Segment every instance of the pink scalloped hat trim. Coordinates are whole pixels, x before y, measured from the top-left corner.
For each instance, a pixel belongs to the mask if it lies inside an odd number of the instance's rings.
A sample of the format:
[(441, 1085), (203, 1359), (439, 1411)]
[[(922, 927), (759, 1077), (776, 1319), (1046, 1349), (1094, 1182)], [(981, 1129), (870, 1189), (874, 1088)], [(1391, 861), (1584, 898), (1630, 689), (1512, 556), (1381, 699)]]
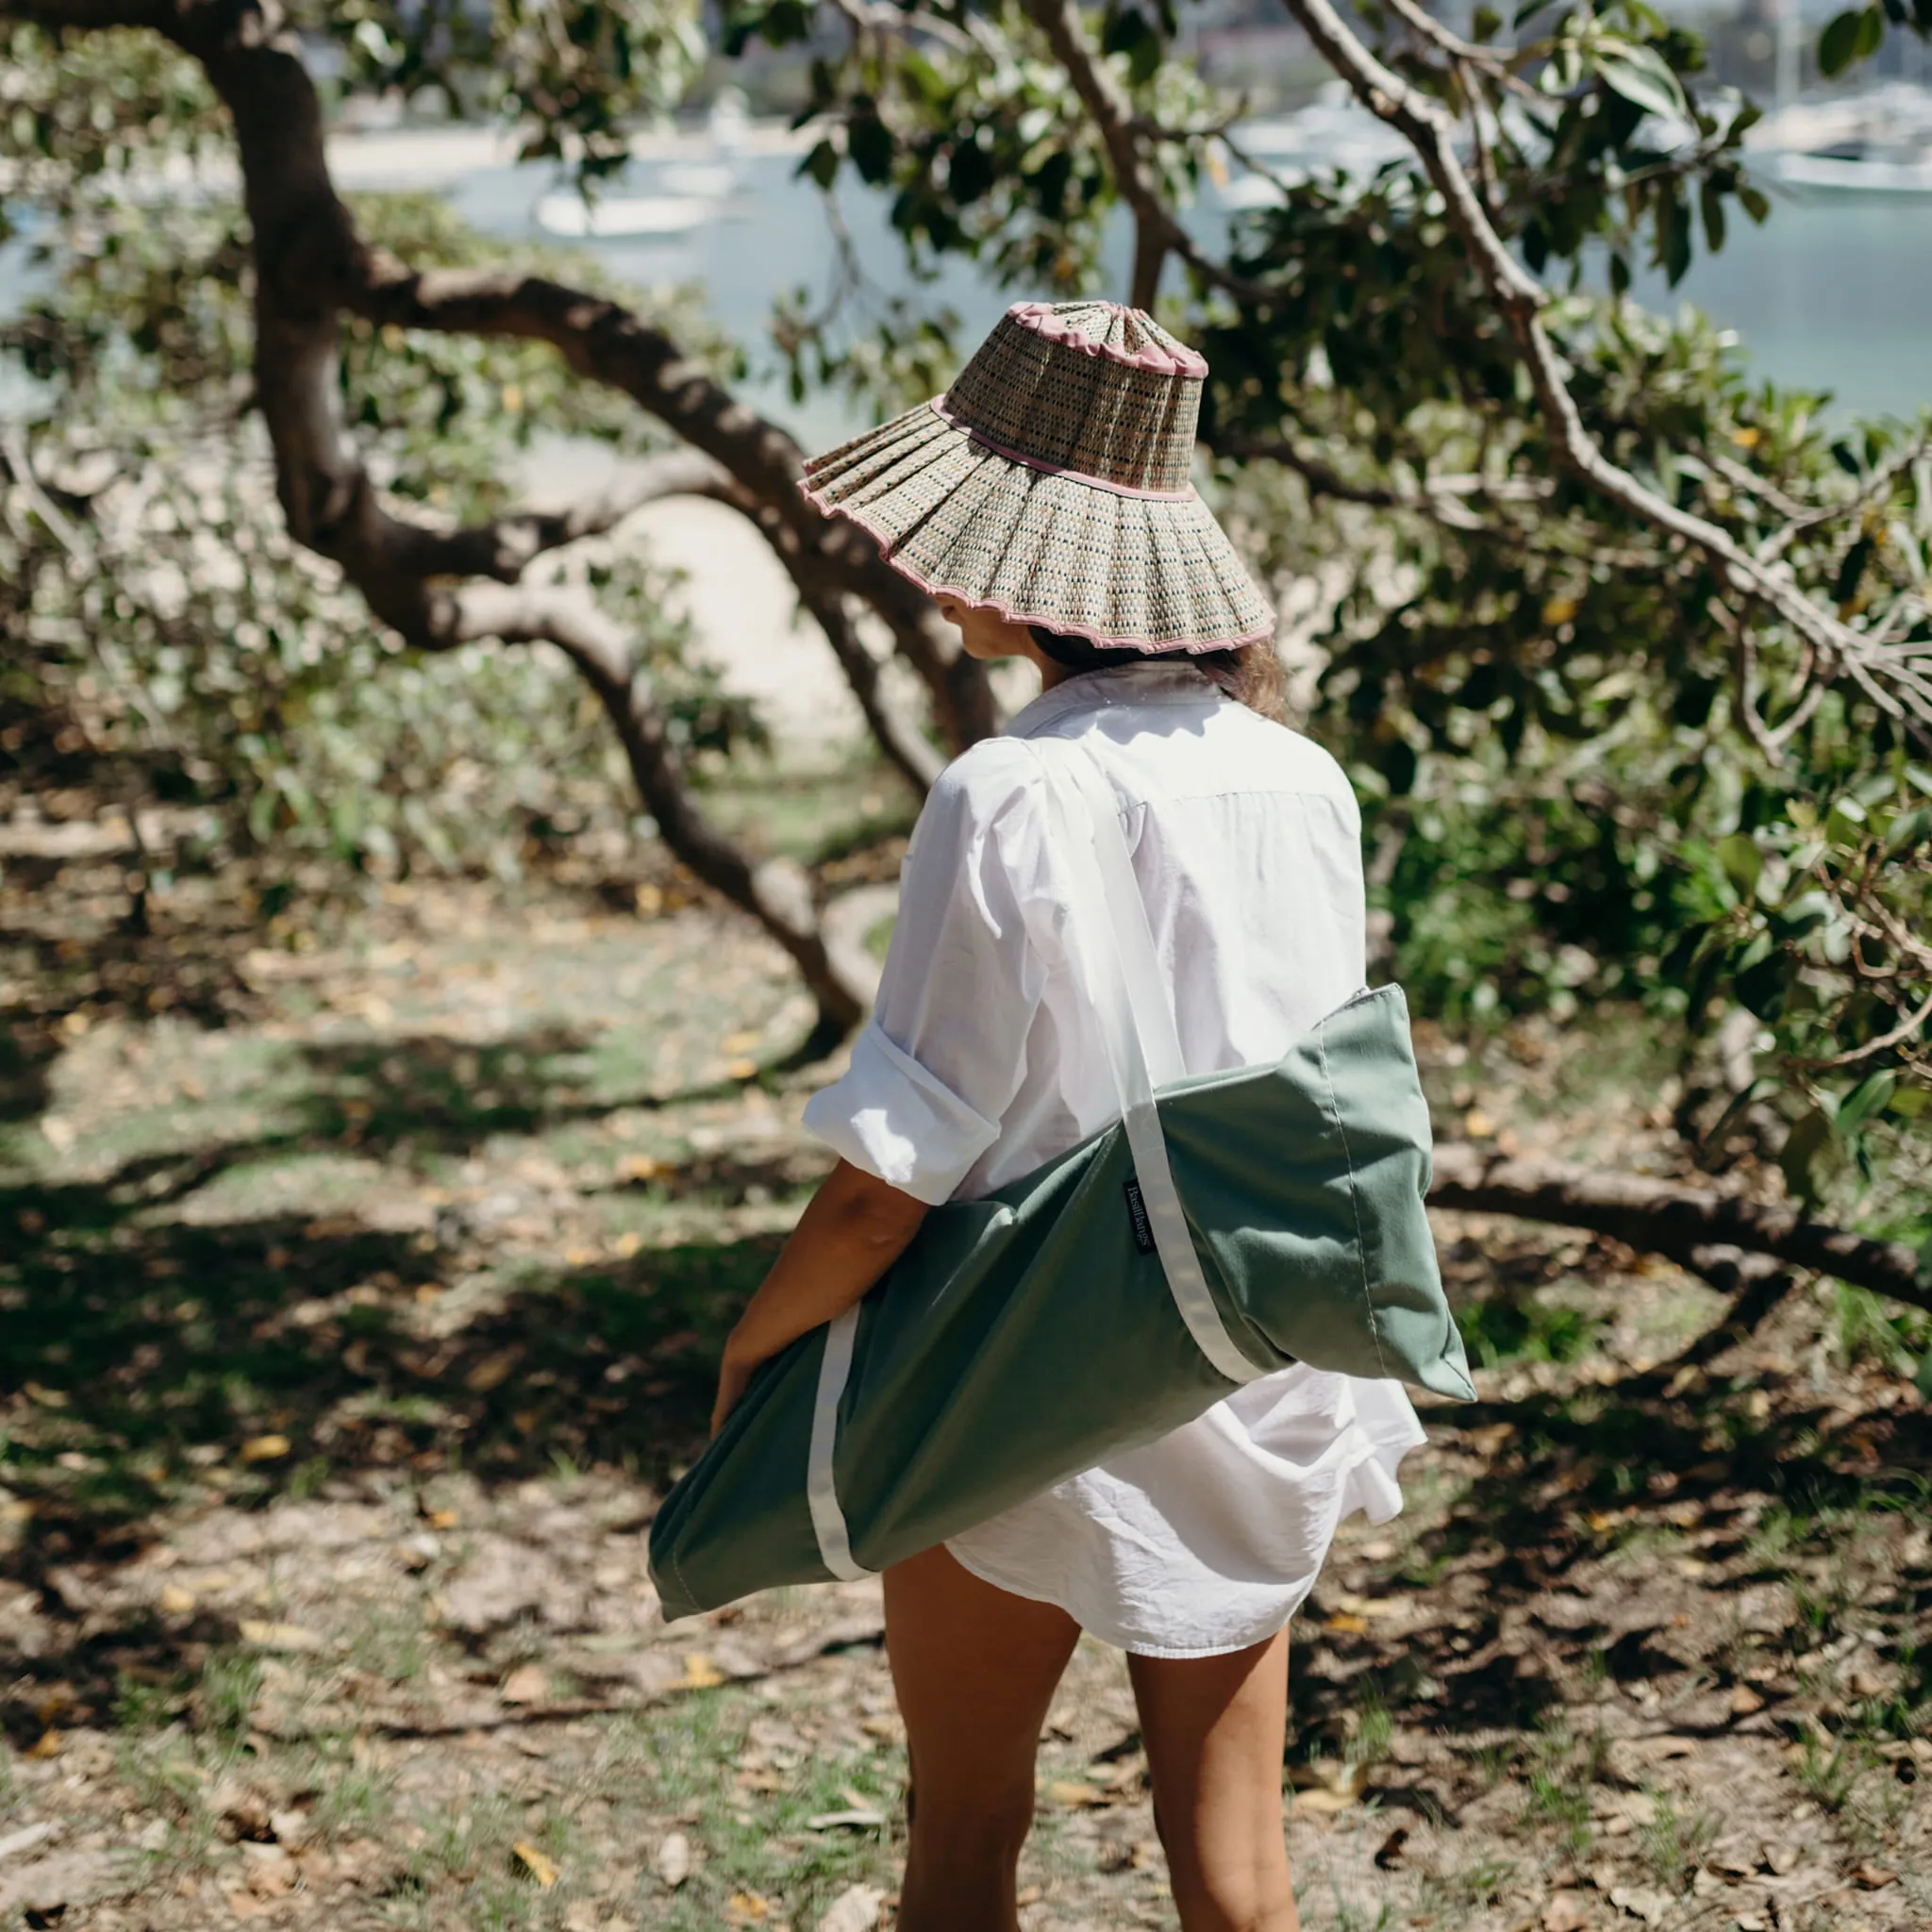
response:
[[(1006, 313), (1009, 319), (1047, 340), (1092, 357), (1098, 357), (1129, 368), (1203, 380), (1208, 373), (1208, 362), (1197, 352), (1176, 342), (1170, 349), (1154, 341), (1134, 351), (1090, 336), (1075, 328), (1053, 304), (1036, 301), (1012, 304)], [(1099, 302), (1090, 305), (1118, 315), (1138, 314), (1124, 305)]]
[(848, 519), (873, 538), (888, 566), (934, 598), (950, 597), (974, 608), (991, 610), (1008, 622), (1041, 625), (1058, 634), (1081, 638), (1101, 649), (1133, 650), (1148, 657), (1195, 655), (1240, 648), (1268, 641), (1275, 630), (1275, 620), (1272, 613), (1261, 626), (1237, 637), (1158, 641), (1139, 636), (1112, 635), (1093, 626), (1069, 621), (1063, 614), (1026, 611), (1000, 600), (929, 577), (903, 560), (895, 552), (893, 534), (862, 510), (841, 504), (831, 504), (808, 482), (801, 480), (797, 487), (806, 499), (824, 515)]

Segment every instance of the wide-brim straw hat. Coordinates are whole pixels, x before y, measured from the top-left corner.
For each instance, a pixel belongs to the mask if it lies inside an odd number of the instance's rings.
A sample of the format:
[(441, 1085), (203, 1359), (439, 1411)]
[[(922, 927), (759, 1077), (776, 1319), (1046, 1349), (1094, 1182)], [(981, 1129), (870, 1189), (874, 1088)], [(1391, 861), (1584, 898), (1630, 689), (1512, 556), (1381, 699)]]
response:
[(1011, 307), (946, 392), (806, 464), (805, 494), (824, 512), (848, 518), (874, 536), (892, 566), (925, 590), (1108, 648), (1198, 653), (1256, 643), (1272, 635), (1274, 615), (1190, 479), (1205, 360), (1140, 310), (1108, 303), (1020, 304)]

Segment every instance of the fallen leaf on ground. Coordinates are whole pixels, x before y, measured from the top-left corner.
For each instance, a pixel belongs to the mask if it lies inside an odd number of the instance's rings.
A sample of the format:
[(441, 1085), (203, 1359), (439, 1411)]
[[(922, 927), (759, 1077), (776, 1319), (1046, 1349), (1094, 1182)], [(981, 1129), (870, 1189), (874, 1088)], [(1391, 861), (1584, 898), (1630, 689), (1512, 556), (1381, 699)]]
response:
[(275, 1811), (271, 1814), (269, 1824), (276, 1841), (293, 1850), (299, 1850), (310, 1834), (311, 1827), (308, 1814), (302, 1810), (291, 1808)]
[(530, 1663), (522, 1666), (510, 1673), (500, 1687), (499, 1695), (504, 1704), (527, 1706), (542, 1703), (547, 1695), (547, 1676), (541, 1665)]
[(543, 1851), (526, 1841), (517, 1841), (512, 1848), (515, 1858), (532, 1876), (540, 1889), (548, 1890), (558, 1884), (558, 1873), (556, 1864)]
[(238, 1631), (243, 1641), (260, 1648), (288, 1652), (314, 1652), (325, 1648), (325, 1640), (317, 1633), (295, 1624), (242, 1619), (238, 1624)]
[(192, 1613), (195, 1609), (197, 1600), (193, 1592), (176, 1584), (169, 1584), (161, 1591), (158, 1601), (161, 1611), (169, 1616), (182, 1616)]
[(673, 1833), (665, 1838), (658, 1849), (656, 1864), (658, 1877), (667, 1888), (675, 1890), (682, 1885), (690, 1875), (691, 1865), (691, 1847), (688, 1840), (683, 1833)]
[(1046, 1795), (1057, 1804), (1077, 1808), (1090, 1808), (1103, 1806), (1108, 1802), (1108, 1795), (1092, 1784), (1077, 1781), (1058, 1780), (1048, 1783)]
[(43, 1760), (56, 1757), (61, 1749), (61, 1740), (58, 1731), (50, 1727), (44, 1730), (37, 1741), (23, 1754), (31, 1759)]
[(1324, 1628), (1339, 1634), (1365, 1634), (1370, 1626), (1367, 1619), (1358, 1613), (1340, 1612), (1326, 1618)]
[(740, 1925), (759, 1923), (769, 1918), (772, 1908), (771, 1901), (757, 1893), (741, 1892), (733, 1894), (727, 1902), (724, 1915), (726, 1924)]
[(1764, 1708), (1765, 1699), (1749, 1686), (1740, 1684), (1734, 1688), (1729, 1697), (1729, 1711), (1736, 1716), (1748, 1716)]
[(1559, 1891), (1552, 1896), (1542, 1912), (1540, 1923), (1543, 1932), (1584, 1932), (1590, 1922), (1588, 1902), (1583, 1894), (1572, 1891)]
[(628, 1230), (618, 1236), (611, 1245), (611, 1253), (618, 1259), (630, 1259), (642, 1249), (643, 1240), (641, 1234), (635, 1230)]
[(1292, 1810), (1314, 1815), (1335, 1815), (1357, 1802), (1356, 1794), (1324, 1788), (1296, 1790), (1292, 1802)]
[(1331, 1757), (1317, 1757), (1305, 1764), (1291, 1767), (1290, 1779), (1299, 1791), (1325, 1791), (1351, 1802), (1361, 1795), (1367, 1782), (1367, 1766), (1361, 1762)]
[(494, 1390), (507, 1380), (516, 1366), (520, 1350), (508, 1349), (487, 1357), (474, 1366), (464, 1377), (464, 1386), (471, 1392), (485, 1393)]
[(825, 1831), (842, 1828), (871, 1829), (882, 1826), (885, 1822), (883, 1815), (870, 1808), (855, 1807), (850, 1809), (823, 1813), (808, 1818), (806, 1824), (808, 1830)]
[(687, 1654), (685, 1660), (685, 1673), (681, 1688), (694, 1690), (716, 1688), (725, 1682), (726, 1678), (708, 1656), (701, 1653)]
[(239, 1453), (241, 1461), (244, 1464), (284, 1458), (290, 1454), (291, 1446), (290, 1439), (284, 1434), (271, 1433), (247, 1439), (242, 1444)]
[(1874, 1890), (1884, 1889), (1895, 1883), (1899, 1875), (1896, 1871), (1872, 1863), (1868, 1863), (1858, 1868), (1854, 1876), (1861, 1888)]
[(1391, 1618), (1405, 1614), (1410, 1607), (1410, 1599), (1407, 1597), (1370, 1598), (1345, 1593), (1338, 1599), (1338, 1608), (1344, 1614), (1365, 1619)]
[(1609, 1892), (1610, 1903), (1624, 1911), (1648, 1924), (1659, 1924), (1669, 1911), (1672, 1901), (1667, 1893), (1653, 1888), (1617, 1887)]
[(1399, 1826), (1391, 1831), (1373, 1857), (1374, 1865), (1381, 1870), (1392, 1870), (1398, 1863), (1409, 1835), (1407, 1828)]
[(839, 1896), (819, 1922), (818, 1932), (870, 1932), (878, 1924), (884, 1894), (874, 1888), (861, 1884), (855, 1884)]
[(25, 1826), (0, 1838), (0, 1859), (11, 1857), (30, 1848), (52, 1835), (56, 1828), (53, 1823), (44, 1821)]

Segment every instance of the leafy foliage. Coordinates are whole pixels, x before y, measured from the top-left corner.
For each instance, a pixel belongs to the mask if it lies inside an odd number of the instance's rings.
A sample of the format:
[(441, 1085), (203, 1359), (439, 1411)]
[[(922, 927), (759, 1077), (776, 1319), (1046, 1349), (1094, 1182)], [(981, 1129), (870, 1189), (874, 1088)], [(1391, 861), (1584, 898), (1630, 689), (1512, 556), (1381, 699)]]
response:
[[(200, 808), (199, 863), (251, 854), (273, 875), (308, 858), (388, 875), (418, 866), (509, 871), (558, 841), (595, 833), (610, 856), (630, 837), (625, 781), (594, 699), (549, 649), (515, 657), (471, 645), (444, 659), (404, 652), (328, 565), (290, 541), (278, 508), (266, 440), (248, 406), (250, 345), (245, 227), (216, 178), (202, 196), (156, 202), (141, 179), (170, 155), (198, 155), (209, 116), (197, 74), (134, 37), (82, 42), (58, 55), (23, 33), (15, 38), (17, 109), (4, 132), (34, 187), (42, 290), (6, 328), (0, 346), (32, 396), (0, 480), (0, 625), (13, 641), (0, 684), (0, 742), (41, 784), (92, 779), (122, 799)], [(653, 446), (642, 419), (603, 392), (574, 383), (541, 347), (377, 332), (358, 323), (345, 341), (342, 404), (392, 491), (435, 515), (469, 519), (499, 512), (512, 500), (515, 466), (546, 437), (587, 437), (623, 455)], [(723, 751), (758, 734), (756, 721), (684, 655), (684, 634), (664, 610), (668, 578), (630, 552), (608, 547), (578, 570), (639, 638), (660, 680), (674, 729), (690, 747)], [(483, 247), (433, 199), (381, 196), (358, 205), (365, 232), (427, 264), (464, 265), (483, 259)], [(76, 60), (112, 77), (102, 112), (75, 121), (66, 85)], [(143, 89), (175, 116), (155, 121), (136, 110)], [(670, 317), (691, 336), (702, 334), (687, 307)]]
[(525, 158), (570, 157), (586, 181), (621, 170), (628, 154), (628, 128), (636, 117), (674, 107), (702, 67), (706, 51), (696, 6), (683, 0), (495, 0), (482, 8), (439, 0), (401, 7), (383, 0), (352, 0), (346, 5), (303, 8), (306, 25), (333, 37), (345, 54), (349, 84), (414, 99), (436, 94), (452, 113), (491, 115), (522, 125)]
[[(1203, 421), (1223, 509), (1279, 584), (1316, 584), (1308, 724), (1342, 756), (1369, 805), (1372, 874), (1392, 919), (1396, 966), (1428, 1008), (1472, 1021), (1540, 1005), (1580, 1016), (1590, 1000), (1632, 996), (1699, 1035), (1740, 1008), (1761, 1022), (1758, 1098), (1795, 1126), (1788, 1169), (1804, 1194), (1857, 1174), (1870, 1132), (1907, 1130), (1925, 1099), (1924, 1007), (1932, 998), (1932, 852), (1920, 813), (1932, 748), (1856, 679), (1817, 675), (1812, 649), (1785, 624), (1737, 601), (1708, 562), (1574, 476), (1533, 398), (1517, 342), (1420, 165), (1281, 178), (1242, 150), (1235, 105), (1191, 71), (1174, 15), (1117, 4), (1087, 14), (1094, 58), (1124, 95), (1160, 194), (1192, 239), (1166, 319), (1206, 348), (1212, 371)], [(1704, 85), (1699, 38), (1636, 0), (1518, 9), (1515, 45), (1486, 8), (1465, 42), (1367, 8), (1384, 60), (1458, 118), (1485, 209), (1501, 237), (1570, 292), (1545, 311), (1584, 426), (1615, 463), (1783, 567), (1826, 608), (1895, 639), (1924, 639), (1932, 477), (1922, 441), (1893, 426), (1843, 431), (1820, 396), (1751, 388), (1731, 341), (1691, 315), (1667, 324), (1624, 298), (1640, 256), (1674, 282), (1734, 225), (1770, 214), (1740, 148), (1757, 109)], [(818, 64), (812, 174), (829, 187), (847, 166), (888, 190), (912, 263), (959, 252), (1017, 290), (1094, 288), (1122, 189), (1110, 156), (1020, 6), (930, 7), (851, 33)], [(874, 387), (882, 407), (945, 375), (945, 318), (901, 310), (840, 341), (837, 311), (790, 315), (783, 340), (803, 374)], [(1195, 198), (1240, 167), (1272, 187), (1256, 211), (1221, 218)], [(797, 35), (796, 0), (736, 15), (739, 34)], [(1845, 1161), (1806, 1158), (1821, 1130)]]
[[(1431, 1008), (1469, 1018), (1633, 994), (1698, 1035), (1740, 1013), (1757, 1024), (1757, 1098), (1786, 1117), (1790, 1180), (1804, 1194), (1860, 1184), (1882, 1150), (1924, 1132), (1932, 985), (1932, 848), (1926, 813), (1932, 746), (1881, 681), (1822, 658), (1790, 618), (1740, 595), (1707, 558), (1579, 477), (1522, 359), (1521, 341), (1420, 163), (1402, 159), (1357, 175), (1274, 176), (1241, 146), (1238, 101), (1204, 80), (1186, 55), (1177, 7), (1110, 0), (1078, 17), (1091, 72), (1077, 72), (1039, 0), (837, 6), (818, 0), (741, 0), (724, 19), (724, 48), (804, 46), (810, 58), (808, 177), (885, 194), (916, 282), (951, 256), (1029, 295), (1097, 288), (1123, 221), (1166, 211), (1167, 320), (1206, 346), (1214, 369), (1204, 421), (1217, 501), (1276, 582), (1306, 584), (1308, 724), (1343, 756), (1369, 803), (1374, 885), (1391, 917), (1396, 963)], [(1562, 293), (1543, 312), (1583, 430), (1606, 455), (1675, 508), (1707, 519), (1856, 632), (1894, 651), (1924, 643), (1932, 481), (1924, 432), (1837, 425), (1821, 397), (1750, 387), (1729, 341), (1697, 320), (1645, 316), (1624, 295), (1640, 257), (1671, 280), (1769, 208), (1740, 148), (1756, 109), (1706, 85), (1699, 38), (1638, 0), (1477, 9), (1466, 41), (1399, 0), (1362, 12), (1381, 58), (1454, 119), (1486, 220)], [(155, 453), (224, 443), (250, 464), (232, 373), (242, 363), (239, 247), (208, 203), (197, 233), (79, 213), (95, 179), (158, 137), (203, 140), (207, 103), (176, 62), (104, 38), (79, 57), (130, 76), (82, 115), (64, 94), (9, 77), (15, 150), (52, 183), (40, 201), (92, 250), (98, 297), (72, 280), (18, 332), (16, 350), (60, 399), (42, 434), (126, 418)], [(570, 154), (591, 175), (616, 164), (625, 120), (673, 101), (695, 54), (686, 13), (662, 6), (330, 10), (352, 79), (519, 117), (534, 153)], [(466, 516), (501, 502), (503, 441), (527, 441), (533, 419), (620, 443), (636, 429), (561, 382), (542, 354), (358, 335), (345, 363), (352, 410), (401, 491)], [(908, 300), (864, 308), (847, 258), (832, 303), (790, 302), (776, 322), (798, 387), (833, 380), (891, 404), (939, 386), (958, 358), (954, 318)], [(300, 662), (330, 586), (274, 548), (260, 487), (245, 552), (295, 575), (256, 656)], [(305, 727), (249, 724), (232, 742), (271, 745), (247, 796), (281, 795), (266, 774), (308, 756)], [(1866, 50), (1877, 11), (1828, 30), (1824, 64)], [(1252, 212), (1224, 213), (1211, 191), (1240, 170), (1262, 184)], [(240, 636), (241, 608), (212, 578), (199, 624)], [(403, 226), (421, 260), (469, 244)], [(1113, 127), (1092, 111), (1094, 74), (1122, 106)], [(241, 511), (204, 528), (240, 549)], [(35, 596), (64, 575), (42, 558)]]

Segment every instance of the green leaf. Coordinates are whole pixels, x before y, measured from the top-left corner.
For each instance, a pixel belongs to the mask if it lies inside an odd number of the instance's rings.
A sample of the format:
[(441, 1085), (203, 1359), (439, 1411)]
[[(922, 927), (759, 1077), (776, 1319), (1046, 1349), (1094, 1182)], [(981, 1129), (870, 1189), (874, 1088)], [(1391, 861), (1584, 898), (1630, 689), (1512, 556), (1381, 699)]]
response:
[(1832, 1123), (1822, 1109), (1813, 1108), (1791, 1126), (1779, 1156), (1779, 1164), (1792, 1194), (1807, 1207), (1816, 1207), (1833, 1176), (1844, 1167), (1844, 1157), (1832, 1129)]
[(1763, 870), (1763, 855), (1755, 841), (1746, 833), (1731, 833), (1719, 841), (1715, 850), (1724, 872), (1737, 888), (1741, 898), (1753, 896)]
[(1833, 1118), (1833, 1131), (1841, 1141), (1849, 1142), (1867, 1120), (1883, 1111), (1897, 1086), (1897, 1073), (1887, 1068), (1871, 1075), (1851, 1091), (1840, 1105)]
[(1898, 858), (1921, 844), (1932, 840), (1932, 808), (1921, 807), (1901, 814), (1890, 827), (1883, 844), (1887, 858)]
[(1623, 51), (1605, 56), (1598, 63), (1598, 73), (1607, 87), (1646, 112), (1669, 118), (1680, 116), (1686, 111), (1684, 96), (1675, 74), (1656, 51), (1646, 46), (1626, 45)]
[(1877, 4), (1869, 7), (1861, 17), (1855, 57), (1859, 59), (1868, 58), (1878, 51), (1884, 42), (1885, 21), (1882, 7)]
[(1725, 237), (1725, 219), (1722, 192), (1712, 181), (1707, 179), (1700, 185), (1699, 199), (1708, 249), (1714, 254), (1724, 249)]
[(876, 112), (855, 117), (847, 125), (847, 149), (862, 179), (875, 187), (890, 180), (894, 154), (894, 143), (891, 131)]
[(1658, 260), (1669, 284), (1674, 286), (1688, 271), (1691, 260), (1690, 211), (1674, 189), (1660, 198), (1657, 211)]
[(840, 167), (840, 157), (837, 150), (828, 140), (821, 140), (810, 152), (802, 165), (801, 172), (815, 181), (822, 190), (830, 190), (835, 180)]
[(1819, 42), (1818, 62), (1821, 75), (1828, 78), (1840, 74), (1857, 59), (1864, 15), (1861, 9), (1838, 14), (1824, 27)]

